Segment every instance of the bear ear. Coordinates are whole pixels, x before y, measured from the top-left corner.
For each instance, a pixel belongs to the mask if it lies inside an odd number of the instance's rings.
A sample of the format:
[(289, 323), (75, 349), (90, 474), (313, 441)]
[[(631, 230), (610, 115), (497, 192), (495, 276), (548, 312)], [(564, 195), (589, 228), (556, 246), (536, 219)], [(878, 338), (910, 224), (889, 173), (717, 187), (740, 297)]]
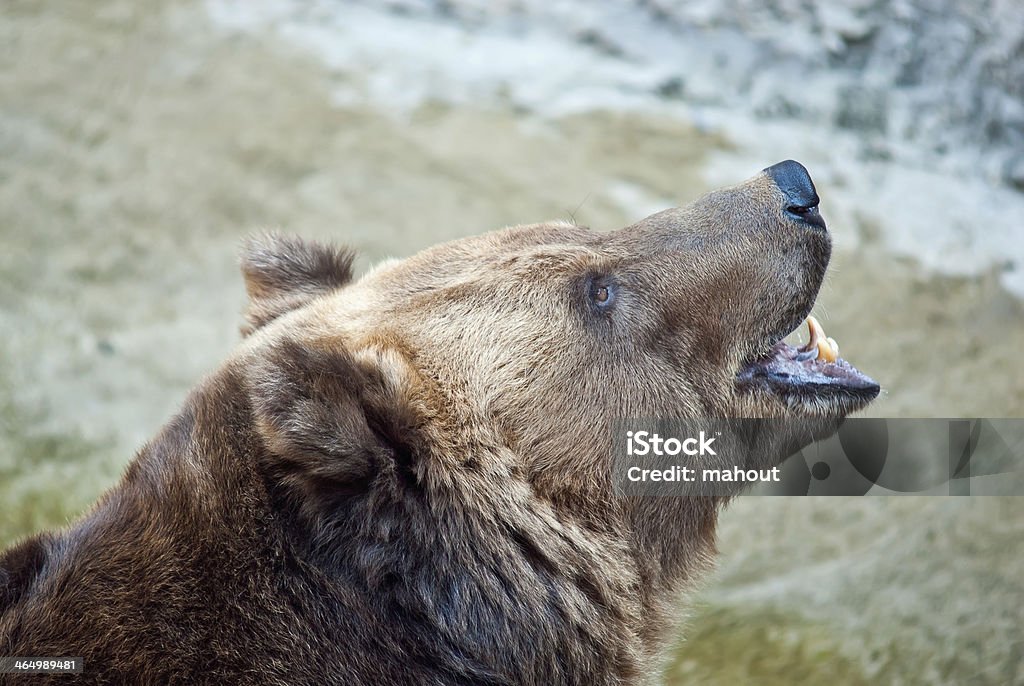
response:
[(306, 304), (316, 297), (346, 285), (351, 281), (353, 253), (347, 249), (324, 245), (316, 242), (271, 233), (249, 238), (244, 244), (241, 256), (241, 266), (249, 299), (246, 315), (247, 323), (241, 328), (244, 336), (283, 314)]
[(306, 515), (318, 520), (337, 510), (339, 499), (367, 490), (372, 480), (408, 473), (412, 459), (409, 443), (416, 423), (411, 412), (375, 360), (358, 359), (335, 343), (329, 348), (287, 340), (274, 344), (247, 373), (256, 425), (265, 450), (260, 459), (271, 481), (285, 489)]

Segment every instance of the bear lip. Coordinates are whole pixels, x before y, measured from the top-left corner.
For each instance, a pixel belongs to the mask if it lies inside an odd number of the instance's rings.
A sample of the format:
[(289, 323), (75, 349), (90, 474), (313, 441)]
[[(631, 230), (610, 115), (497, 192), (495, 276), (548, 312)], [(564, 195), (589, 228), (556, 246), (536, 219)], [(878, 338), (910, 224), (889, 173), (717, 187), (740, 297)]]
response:
[(737, 387), (743, 392), (762, 391), (780, 398), (789, 405), (812, 405), (818, 410), (825, 409), (827, 413), (845, 414), (864, 407), (880, 393), (880, 385), (840, 357), (831, 362), (820, 358), (807, 358), (802, 350), (779, 340), (767, 353), (748, 361), (742, 366), (736, 376)]

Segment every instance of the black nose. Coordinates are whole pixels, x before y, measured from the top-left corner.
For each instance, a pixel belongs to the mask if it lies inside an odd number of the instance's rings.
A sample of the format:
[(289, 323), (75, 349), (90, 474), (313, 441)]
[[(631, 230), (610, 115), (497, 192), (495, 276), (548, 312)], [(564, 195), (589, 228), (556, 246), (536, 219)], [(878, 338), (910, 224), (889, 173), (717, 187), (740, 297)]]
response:
[(826, 228), (825, 223), (818, 211), (819, 199), (812, 180), (805, 167), (794, 160), (787, 160), (766, 168), (765, 172), (783, 192), (786, 198), (785, 212), (792, 218), (822, 229)]

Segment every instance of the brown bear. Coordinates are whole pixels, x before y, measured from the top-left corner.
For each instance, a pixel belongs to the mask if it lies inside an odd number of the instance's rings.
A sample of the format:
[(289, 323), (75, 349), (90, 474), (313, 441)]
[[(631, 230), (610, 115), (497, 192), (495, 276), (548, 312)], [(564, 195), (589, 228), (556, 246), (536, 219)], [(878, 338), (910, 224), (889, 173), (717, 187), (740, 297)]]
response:
[(710, 564), (720, 497), (664, 498), (618, 497), (611, 481), (612, 422), (621, 417), (818, 417), (834, 423), (874, 399), (879, 387), (841, 359), (814, 356), (781, 341), (809, 315), (832, 249), (812, 182), (802, 166), (789, 160), (681, 209), (666, 210), (620, 230), (604, 233), (561, 222), (516, 227), (437, 246), (407, 259), (387, 262), (353, 281), (350, 252), (289, 238), (262, 237), (248, 243), (242, 265), (250, 301), (244, 340), (229, 360), (191, 393), (182, 409), (132, 461), (121, 480), (77, 524), (22, 541), (0, 557), (0, 656), (82, 656), (84, 682), (148, 684), (633, 684), (657, 681), (665, 646), (674, 635), (677, 599)]

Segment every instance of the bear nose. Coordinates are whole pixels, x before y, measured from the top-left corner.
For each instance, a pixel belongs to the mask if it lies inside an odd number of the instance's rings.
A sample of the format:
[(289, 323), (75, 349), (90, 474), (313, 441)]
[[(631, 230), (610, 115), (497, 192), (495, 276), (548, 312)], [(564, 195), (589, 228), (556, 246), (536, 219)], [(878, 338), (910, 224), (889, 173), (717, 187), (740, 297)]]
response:
[(763, 170), (783, 193), (786, 199), (784, 210), (791, 218), (818, 228), (825, 229), (825, 223), (818, 210), (819, 200), (812, 179), (804, 166), (793, 160), (786, 160)]

